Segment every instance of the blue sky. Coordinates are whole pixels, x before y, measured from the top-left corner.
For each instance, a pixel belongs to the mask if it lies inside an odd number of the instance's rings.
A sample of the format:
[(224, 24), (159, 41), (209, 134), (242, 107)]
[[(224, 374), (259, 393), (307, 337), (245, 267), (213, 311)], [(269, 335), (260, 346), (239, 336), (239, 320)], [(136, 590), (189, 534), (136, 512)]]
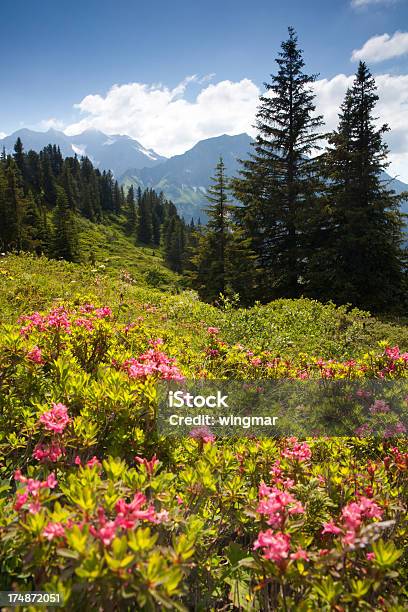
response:
[[(25, 125), (39, 130), (54, 126), (73, 133), (89, 127), (128, 134), (165, 154), (181, 153), (198, 139), (224, 132), (236, 133), (251, 125), (255, 102), (263, 82), (274, 69), (274, 59), (289, 24), (297, 29), (309, 71), (319, 73), (319, 100), (331, 128), (336, 118), (335, 106), (341, 98), (357, 63), (351, 60), (353, 50), (361, 50), (375, 74), (380, 76), (382, 91), (393, 92), (392, 99), (383, 103), (384, 121), (408, 109), (408, 19), (408, 2), (404, 0), (236, 0), (184, 0), (140, 2), (136, 0), (53, 0), (2, 0), (0, 72), (1, 82), (0, 111), (0, 132), (9, 133)], [(393, 147), (400, 167), (406, 152), (408, 165), (408, 134), (397, 124)], [(390, 39), (376, 39), (364, 50), (367, 41), (387, 34)], [(224, 116), (216, 107), (223, 104)], [(394, 107), (397, 95), (400, 107)]]

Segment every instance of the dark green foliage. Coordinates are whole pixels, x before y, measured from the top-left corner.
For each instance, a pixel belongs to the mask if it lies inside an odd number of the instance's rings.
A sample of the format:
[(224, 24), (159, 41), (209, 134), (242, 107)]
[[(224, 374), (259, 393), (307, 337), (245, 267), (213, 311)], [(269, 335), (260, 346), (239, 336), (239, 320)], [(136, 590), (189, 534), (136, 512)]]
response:
[[(138, 189), (136, 203), (133, 186), (126, 194), (110, 172), (95, 170), (90, 160), (84, 157), (79, 160), (76, 156), (63, 158), (58, 147), (49, 144), (38, 155), (35, 151), (24, 152), (23, 142), (17, 140), (13, 156), (2, 153), (0, 159), (0, 250), (5, 251), (33, 251), (72, 261), (89, 259), (89, 253), (79, 253), (79, 234), (81, 226), (77, 221), (79, 214), (94, 222), (113, 221), (121, 225), (125, 231), (135, 239), (160, 249), (163, 243), (169, 245), (168, 236), (169, 222), (174, 216), (177, 228), (171, 247), (172, 254), (168, 256), (169, 266), (181, 272), (185, 258), (184, 224), (178, 216), (175, 206), (151, 189), (143, 193)], [(176, 243), (178, 252), (175, 254)]]
[(130, 235), (135, 235), (137, 228), (137, 210), (136, 205), (133, 184), (129, 188), (126, 198), (125, 206), (124, 210), (126, 217), (126, 232)]
[(138, 234), (137, 236), (139, 241), (144, 244), (150, 244), (152, 241), (153, 230), (152, 221), (152, 208), (151, 195), (153, 192), (146, 190), (143, 194), (138, 202), (138, 215), (139, 221), (138, 230)]
[(405, 254), (402, 248), (403, 240), (402, 228), (403, 222), (399, 209), (401, 199), (381, 181), (381, 175), (388, 165), (387, 161), (388, 149), (382, 138), (389, 128), (385, 125), (379, 128), (375, 124), (374, 111), (378, 98), (374, 79), (364, 63), (360, 63), (353, 86), (347, 91), (341, 110), (338, 129), (330, 137), (323, 168), (327, 182), (325, 218), (326, 238), (321, 243), (321, 249), (316, 248), (309, 265), (308, 293), (321, 299), (331, 299), (337, 303), (349, 303), (366, 309), (383, 311), (401, 308), (405, 300), (404, 272)]
[(233, 295), (238, 293), (242, 300), (246, 301), (254, 287), (254, 279), (253, 256), (249, 247), (249, 241), (242, 234), (242, 230), (233, 224), (232, 212), (233, 208), (229, 198), (229, 184), (225, 175), (225, 166), (221, 157), (216, 168), (213, 184), (209, 189), (207, 198), (211, 205), (206, 210), (209, 220), (206, 228), (198, 232), (191, 231), (195, 242), (191, 274), (192, 282), (202, 299), (209, 302), (213, 302), (221, 295)]
[(66, 193), (63, 188), (57, 186), (57, 200), (55, 209), (53, 215), (54, 230), (53, 243), (53, 253), (54, 257), (64, 259), (73, 262), (78, 261), (79, 257), (78, 236), (75, 215), (70, 207)]
[(26, 158), (24, 154), (24, 149), (23, 144), (20, 138), (18, 137), (14, 147), (14, 156), (13, 154), (14, 159), (23, 181), (24, 184), (27, 179), (28, 173), (27, 169)]
[(244, 234), (251, 240), (252, 249), (256, 252), (259, 287), (258, 297), (264, 301), (277, 297), (297, 297), (302, 291), (302, 281), (310, 228), (310, 211), (315, 207), (316, 195), (320, 188), (317, 159), (309, 156), (317, 149), (321, 135), (318, 130), (322, 124), (321, 117), (315, 115), (314, 95), (310, 87), (317, 77), (305, 74), (302, 52), (298, 47), (296, 33), (289, 27), (289, 39), (282, 43), (282, 49), (277, 59), (278, 71), (270, 84), (266, 84), (267, 95), (261, 96), (256, 123), (258, 133), (250, 159), (243, 162), (240, 178), (234, 181), (234, 193), (244, 206), (236, 212)]
[(186, 230), (184, 222), (176, 215), (173, 215), (169, 220), (164, 238), (164, 246), (165, 260), (169, 267), (174, 271), (180, 273), (184, 272), (186, 252)]

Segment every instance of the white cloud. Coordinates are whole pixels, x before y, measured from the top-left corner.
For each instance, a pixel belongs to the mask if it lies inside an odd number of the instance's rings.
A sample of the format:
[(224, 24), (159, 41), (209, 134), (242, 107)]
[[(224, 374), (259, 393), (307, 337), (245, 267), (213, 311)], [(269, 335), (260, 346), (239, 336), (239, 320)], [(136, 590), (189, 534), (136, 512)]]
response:
[[(408, 182), (408, 75), (396, 75), (383, 74), (375, 76), (378, 89), (379, 101), (376, 107), (376, 113), (379, 125), (386, 123), (390, 126), (391, 130), (386, 136), (391, 152), (389, 159), (391, 160), (390, 173), (400, 175), (401, 179)], [(317, 109), (324, 115), (327, 131), (335, 129), (338, 122), (338, 111), (348, 87), (350, 87), (354, 79), (354, 75), (348, 76), (340, 74), (330, 79), (322, 79), (313, 84), (317, 95)]]
[(408, 54), (408, 33), (396, 31), (392, 37), (386, 33), (382, 35), (375, 36), (366, 41), (362, 48), (353, 51), (351, 60), (356, 61), (362, 60), (374, 63)]
[(48, 129), (63, 130), (64, 128), (64, 123), (61, 121), (57, 119), (52, 117), (41, 121), (38, 125), (39, 129), (42, 130), (50, 130)]
[(351, 3), (352, 7), (357, 8), (365, 7), (373, 5), (390, 5), (395, 3), (399, 1), (397, 0), (351, 0)]
[(87, 96), (75, 106), (85, 116), (65, 129), (66, 135), (74, 135), (91, 128), (98, 129), (108, 134), (126, 134), (140, 141), (143, 145), (167, 156), (182, 153), (200, 140), (226, 133), (231, 135), (251, 130), (260, 92), (257, 86), (248, 78), (237, 82), (226, 80), (204, 86), (194, 100), (190, 102), (186, 96), (186, 91), (190, 83), (204, 84), (214, 77), (210, 74), (200, 79), (194, 75), (188, 77), (175, 87), (171, 89), (162, 84), (149, 85), (141, 83), (130, 83), (122, 85), (114, 85), (105, 96), (97, 94)]
[[(172, 90), (162, 84), (152, 85), (133, 83), (113, 86), (105, 96), (96, 94), (87, 96), (76, 106), (84, 116), (78, 122), (68, 126), (65, 131), (69, 135), (77, 134), (86, 129), (95, 128), (109, 134), (126, 134), (141, 142), (143, 146), (154, 149), (159, 153), (169, 156), (182, 153), (196, 144), (200, 140), (225, 133), (233, 135), (243, 132), (254, 134), (253, 126), (260, 91), (256, 84), (247, 78), (237, 82), (227, 80), (212, 84), (204, 84), (195, 99), (189, 101), (185, 93), (190, 83), (199, 84), (198, 76), (189, 76)], [(386, 136), (392, 152), (390, 159), (392, 163), (390, 171), (401, 176), (402, 180), (408, 181), (408, 75), (398, 75), (383, 74), (376, 77), (380, 100), (376, 108), (379, 124), (388, 123), (392, 131)], [(317, 96), (317, 110), (324, 115), (327, 131), (335, 129), (338, 122), (338, 113), (346, 91), (354, 79), (354, 75), (339, 74), (330, 79), (320, 79), (313, 86)]]
[(6, 137), (8, 135), (4, 132), (0, 131), (0, 139), (2, 139)]

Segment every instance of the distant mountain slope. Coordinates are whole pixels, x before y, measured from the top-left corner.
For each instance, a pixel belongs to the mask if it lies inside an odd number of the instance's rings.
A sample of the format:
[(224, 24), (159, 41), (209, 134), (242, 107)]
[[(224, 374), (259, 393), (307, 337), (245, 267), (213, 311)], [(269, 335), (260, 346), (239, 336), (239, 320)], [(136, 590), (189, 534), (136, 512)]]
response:
[[(226, 166), (228, 177), (236, 176), (239, 170), (239, 159), (247, 158), (251, 148), (251, 137), (245, 133), (234, 136), (224, 135), (201, 141), (183, 154), (167, 159), (149, 149), (145, 149), (141, 144), (129, 137), (120, 135), (109, 136), (97, 130), (88, 130), (78, 135), (69, 137), (60, 131), (51, 129), (46, 132), (38, 132), (27, 129), (21, 129), (0, 140), (0, 152), (4, 145), (7, 151), (12, 152), (16, 139), (20, 137), (26, 150), (32, 149), (39, 151), (48, 144), (55, 144), (59, 146), (63, 155), (68, 156), (75, 154), (89, 156), (95, 166), (103, 170), (111, 169), (120, 182), (126, 186), (133, 184), (143, 189), (147, 187), (164, 192), (165, 196), (173, 201), (187, 221), (192, 217), (206, 219), (203, 209), (207, 206), (206, 193), (217, 162), (221, 154)], [(383, 173), (384, 181), (399, 194), (408, 190), (408, 185)], [(402, 211), (408, 215), (408, 201), (402, 204)]]
[(27, 129), (21, 129), (0, 140), (0, 151), (4, 146), (8, 152), (12, 152), (18, 136), (22, 141), (26, 151), (32, 149), (38, 152), (49, 143), (59, 146), (64, 157), (76, 154), (80, 156), (88, 156), (94, 165), (102, 170), (111, 170), (117, 177), (131, 167), (137, 168), (150, 167), (167, 160), (150, 149), (146, 149), (137, 141), (128, 136), (118, 135), (109, 136), (97, 130), (87, 130), (80, 134), (73, 136), (66, 136), (63, 132), (51, 129), (46, 132), (38, 132)]
[[(205, 220), (205, 215), (202, 210), (208, 205), (205, 195), (210, 183), (210, 178), (214, 173), (214, 169), (220, 155), (224, 158), (228, 176), (236, 176), (240, 166), (238, 160), (247, 158), (251, 148), (252, 139), (246, 133), (235, 136), (225, 135), (200, 141), (191, 149), (181, 155), (175, 156), (151, 168), (135, 169), (129, 169), (118, 180), (126, 186), (133, 184), (142, 188), (150, 187), (158, 191), (163, 191), (166, 197), (173, 201), (187, 221), (192, 217)], [(383, 178), (390, 188), (394, 189), (398, 194), (408, 190), (408, 185), (384, 173)], [(408, 215), (408, 201), (402, 204), (402, 211)]]
[(219, 157), (223, 157), (228, 176), (233, 176), (237, 174), (239, 167), (238, 159), (244, 159), (249, 155), (251, 139), (246, 133), (234, 136), (223, 135), (198, 142), (194, 147), (183, 154), (175, 156), (154, 167), (138, 170), (134, 168), (129, 170), (120, 177), (119, 181), (126, 186), (133, 184), (142, 188), (150, 187), (158, 191), (162, 190), (166, 196), (174, 202), (186, 220), (199, 217), (203, 220), (205, 216), (202, 211), (208, 204), (205, 195)]

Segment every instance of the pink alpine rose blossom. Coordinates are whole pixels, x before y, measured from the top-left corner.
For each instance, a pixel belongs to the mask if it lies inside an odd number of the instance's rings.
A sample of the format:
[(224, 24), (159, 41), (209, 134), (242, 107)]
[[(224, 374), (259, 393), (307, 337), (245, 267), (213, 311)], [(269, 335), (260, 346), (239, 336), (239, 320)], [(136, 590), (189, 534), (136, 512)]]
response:
[(56, 537), (64, 537), (65, 535), (65, 530), (63, 525), (59, 522), (49, 522), (45, 528), (44, 527), (43, 533), (44, 537), (48, 540), (51, 541)]
[(52, 409), (44, 413), (40, 417), (40, 421), (45, 427), (45, 428), (58, 434), (62, 433), (70, 421), (67, 411), (67, 407), (61, 403), (55, 404), (54, 402), (52, 405)]
[(27, 354), (27, 358), (32, 362), (38, 364), (42, 364), (43, 362), (41, 349), (37, 346), (34, 346)]
[(253, 548), (256, 550), (262, 547), (263, 558), (279, 563), (287, 559), (289, 555), (290, 543), (290, 535), (279, 532), (275, 534), (269, 529), (264, 532), (260, 532), (257, 539), (254, 544)]
[(299, 547), (296, 552), (295, 552), (289, 555), (292, 560), (302, 560), (309, 561), (309, 558), (306, 551), (300, 547)]
[(194, 439), (203, 441), (205, 443), (211, 443), (215, 441), (215, 436), (207, 426), (201, 426), (203, 427), (199, 427), (193, 428), (190, 432), (190, 436)]
[(24, 506), (28, 499), (28, 492), (23, 492), (25, 493), (17, 493), (16, 496), (16, 501), (13, 506), (14, 510), (19, 511)]
[(219, 328), (215, 327), (209, 327), (208, 326), (207, 331), (210, 335), (218, 335), (220, 331)]

